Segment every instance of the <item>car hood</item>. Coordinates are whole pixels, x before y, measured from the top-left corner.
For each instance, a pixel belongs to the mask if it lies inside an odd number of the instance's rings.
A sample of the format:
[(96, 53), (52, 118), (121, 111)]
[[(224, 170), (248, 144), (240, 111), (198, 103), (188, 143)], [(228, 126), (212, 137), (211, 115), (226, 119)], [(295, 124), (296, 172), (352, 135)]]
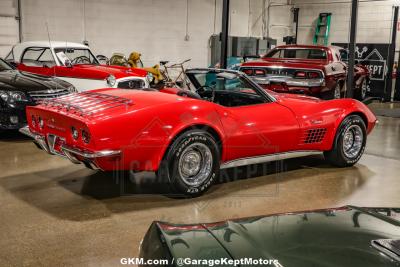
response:
[(73, 71), (74, 76), (78, 78), (95, 79), (106, 79), (110, 75), (114, 75), (118, 79), (131, 76), (141, 77), (145, 77), (147, 75), (147, 71), (137, 68), (131, 68), (118, 66), (98, 65), (82, 64), (78, 64), (73, 66), (74, 72)]
[(11, 70), (7, 71), (0, 71), (0, 90), (16, 90), (24, 92), (51, 89), (64, 89), (68, 88), (72, 86), (71, 84), (65, 81), (59, 79), (28, 73), (15, 70)]
[(243, 63), (242, 66), (251, 66), (256, 67), (254, 66), (271, 67), (276, 67), (297, 68), (306, 68), (319, 69), (324, 70), (327, 63), (327, 61), (326, 60), (322, 60), (292, 59), (279, 59), (267, 58), (263, 58), (260, 60)]
[[(399, 266), (399, 262), (394, 261), (371, 246), (371, 241), (381, 239), (400, 239), (400, 221), (385, 216), (379, 213), (374, 209), (366, 209), (354, 207), (343, 207), (343, 208), (256, 217), (232, 220), (222, 222), (193, 225), (180, 225), (158, 222), (157, 225), (167, 243), (173, 257), (178, 258), (182, 256), (196, 259), (204, 257), (218, 259), (227, 255), (234, 259), (250, 258), (257, 259), (261, 258), (278, 260), (281, 266), (294, 266), (298, 267), (321, 266), (331, 267), (336, 266)], [(209, 248), (215, 249), (210, 253)]]

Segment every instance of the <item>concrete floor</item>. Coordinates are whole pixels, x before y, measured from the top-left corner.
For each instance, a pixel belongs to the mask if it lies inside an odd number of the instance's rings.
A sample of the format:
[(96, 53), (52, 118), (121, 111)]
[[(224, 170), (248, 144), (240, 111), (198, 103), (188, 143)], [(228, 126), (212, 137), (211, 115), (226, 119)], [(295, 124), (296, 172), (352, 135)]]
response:
[(161, 220), (178, 223), (192, 223), (218, 221), (230, 218), (302, 210), (324, 208), (350, 204), (364, 206), (400, 206), (400, 119), (380, 117), (380, 123), (369, 137), (366, 153), (358, 164), (351, 168), (339, 169), (326, 165), (319, 156), (229, 170), (222, 174), (222, 180), (231, 180), (216, 185), (202, 197), (194, 199), (173, 199), (169, 197), (164, 185), (153, 185), (150, 174), (139, 174), (133, 183), (124, 179), (122, 183), (114, 176), (94, 172), (54, 156), (50, 156), (40, 151), (26, 139), (9, 133), (0, 139), (0, 266), (117, 266), (120, 258), (137, 256), (139, 244), (152, 220)]

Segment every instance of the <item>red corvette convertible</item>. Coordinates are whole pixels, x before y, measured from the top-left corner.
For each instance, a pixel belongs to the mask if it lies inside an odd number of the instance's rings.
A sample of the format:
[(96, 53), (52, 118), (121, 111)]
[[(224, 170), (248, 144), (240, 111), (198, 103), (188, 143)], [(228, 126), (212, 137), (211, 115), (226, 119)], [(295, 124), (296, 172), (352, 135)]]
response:
[(21, 129), (21, 132), (33, 138), (35, 143), (46, 152), (68, 158), (74, 163), (82, 163), (89, 167), (105, 171), (118, 170), (155, 171), (160, 178), (168, 181), (175, 192), (191, 196), (199, 195), (211, 186), (219, 173), (220, 169), (322, 153), (329, 162), (336, 166), (343, 167), (354, 165), (363, 154), (368, 133), (373, 129), (377, 119), (365, 105), (353, 99), (345, 99), (326, 101), (301, 95), (279, 94), (263, 89), (241, 72), (211, 69), (191, 69), (186, 72), (193, 85), (192, 91), (171, 88), (158, 90), (152, 89), (133, 90), (115, 89), (102, 89), (61, 97), (55, 100), (43, 101), (41, 105), (27, 108), (28, 127)]

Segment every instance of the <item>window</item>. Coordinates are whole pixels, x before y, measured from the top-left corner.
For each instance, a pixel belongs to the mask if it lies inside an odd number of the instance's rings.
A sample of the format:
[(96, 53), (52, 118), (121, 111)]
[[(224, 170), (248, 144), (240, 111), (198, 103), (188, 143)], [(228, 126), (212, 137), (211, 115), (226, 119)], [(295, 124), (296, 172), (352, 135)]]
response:
[(340, 56), (341, 60), (347, 62), (348, 60), (348, 51), (344, 49), (341, 49), (340, 52)]
[(284, 58), (303, 59), (312, 59), (325, 60), (327, 59), (327, 55), (325, 50), (321, 49), (314, 49), (292, 48), (288, 48), (286, 49), (278, 49), (272, 50), (268, 55), (267, 53), (266, 57), (271, 58)]
[(43, 67), (52, 67), (56, 65), (54, 58), (49, 48), (48, 48), (31, 47), (26, 49), (22, 57), (21, 63), (28, 66)]
[(278, 50), (274, 50), (270, 52), (270, 53), (266, 55), (266, 57), (275, 58), (281, 58), (281, 51), (283, 50), (279, 49), (276, 49)]
[(200, 82), (205, 89), (220, 91), (239, 92), (249, 94), (258, 94), (249, 83), (235, 74), (231, 73), (227, 73), (221, 72), (223, 73), (217, 73), (197, 74), (195, 75), (197, 80)]
[(72, 64), (91, 64), (98, 65), (99, 63), (95, 57), (91, 52), (89, 49), (79, 48), (56, 48), (54, 50), (60, 62), (65, 65), (65, 59), (64, 55), (69, 59)]
[(211, 101), (220, 105), (230, 107), (234, 107), (264, 103), (266, 102), (265, 98), (247, 79), (235, 73), (227, 72), (211, 72), (188, 73), (188, 76), (196, 89), (196, 92), (205, 100)]

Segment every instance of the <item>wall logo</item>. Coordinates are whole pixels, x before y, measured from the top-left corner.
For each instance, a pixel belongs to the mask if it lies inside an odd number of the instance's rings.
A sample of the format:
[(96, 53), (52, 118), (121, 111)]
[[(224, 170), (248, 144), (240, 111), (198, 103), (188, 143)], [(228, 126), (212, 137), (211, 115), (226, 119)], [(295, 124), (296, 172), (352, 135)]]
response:
[[(370, 77), (368, 83), (368, 95), (375, 97), (384, 97), (384, 94), (386, 86), (386, 77), (388, 68), (387, 64), (387, 60), (389, 56), (389, 51), (390, 43), (357, 43), (355, 51), (355, 56), (359, 64), (363, 65), (369, 69), (370, 73)], [(348, 43), (333, 43), (333, 44), (344, 48), (348, 48)]]
[(386, 61), (376, 48), (375, 49), (374, 48), (370, 54), (369, 54), (364, 58), (359, 60), (361, 64), (365, 65), (369, 70), (370, 72), (370, 79), (373, 80), (384, 81), (386, 71), (387, 63)]
[(368, 47), (364, 46), (362, 49), (362, 51), (360, 51), (358, 46), (356, 46), (356, 50), (355, 51), (357, 55), (358, 58), (362, 58), (365, 52), (366, 53), (368, 51)]

